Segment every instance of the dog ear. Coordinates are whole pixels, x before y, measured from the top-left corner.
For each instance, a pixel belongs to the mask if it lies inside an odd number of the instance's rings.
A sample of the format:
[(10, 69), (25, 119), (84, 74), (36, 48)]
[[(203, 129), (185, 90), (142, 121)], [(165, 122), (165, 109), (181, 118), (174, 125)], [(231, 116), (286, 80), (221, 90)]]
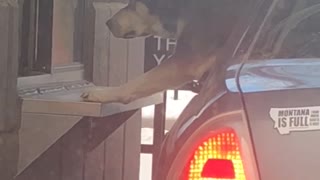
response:
[(138, 2), (135, 4), (136, 12), (138, 12), (140, 14), (145, 15), (149, 14), (149, 10), (147, 6), (143, 3), (142, 2)]
[(136, 0), (130, 0), (127, 7), (130, 9), (131, 9), (135, 10), (136, 8)]

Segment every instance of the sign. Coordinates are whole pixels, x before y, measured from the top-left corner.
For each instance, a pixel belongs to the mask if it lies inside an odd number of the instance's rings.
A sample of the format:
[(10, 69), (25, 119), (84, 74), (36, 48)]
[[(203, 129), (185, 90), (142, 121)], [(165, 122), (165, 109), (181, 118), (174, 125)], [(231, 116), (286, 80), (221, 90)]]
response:
[(294, 131), (305, 131), (320, 130), (320, 106), (315, 106), (311, 107), (307, 107), (285, 108), (271, 108), (269, 113), (271, 117), (274, 122), (275, 123), (274, 128), (278, 129), (279, 133), (283, 135), (288, 134), (289, 134)]
[[(156, 36), (152, 36), (145, 39), (145, 49), (144, 68), (144, 72), (150, 71), (150, 70), (159, 65), (173, 55), (176, 44), (177, 41), (173, 39), (167, 39)], [(192, 82), (188, 83), (183, 86), (178, 88), (178, 90), (190, 90), (195, 92), (199, 92), (199, 87), (198, 83), (196, 83), (192, 81)]]
[(171, 57), (174, 51), (176, 44), (176, 40), (170, 39), (166, 39), (156, 36), (152, 36), (145, 39), (145, 49), (144, 68), (144, 72), (146, 72), (157, 66), (162, 62), (167, 59)]

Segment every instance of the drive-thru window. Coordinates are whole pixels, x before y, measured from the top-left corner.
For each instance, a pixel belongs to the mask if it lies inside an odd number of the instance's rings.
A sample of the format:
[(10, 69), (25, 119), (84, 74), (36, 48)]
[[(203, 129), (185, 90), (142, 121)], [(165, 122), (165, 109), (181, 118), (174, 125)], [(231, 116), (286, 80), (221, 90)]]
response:
[[(7, 3), (0, 2), (0, 23), (8, 26), (1, 26), (0, 59), (1, 88), (0, 132), (0, 169), (1, 179), (13, 176), (17, 179), (62, 179), (139, 179), (139, 171), (141, 108), (148, 105), (161, 104), (163, 100), (163, 94), (157, 94), (136, 101), (126, 105), (115, 103), (107, 104), (83, 102), (80, 96), (84, 89), (97, 85), (103, 85), (114, 86), (122, 84), (144, 72), (144, 40), (120, 40), (112, 37), (105, 25), (105, 21), (126, 4), (122, 2), (100, 2), (80, 0), (20, 0)], [(3, 174), (6, 168), (11, 170)]]

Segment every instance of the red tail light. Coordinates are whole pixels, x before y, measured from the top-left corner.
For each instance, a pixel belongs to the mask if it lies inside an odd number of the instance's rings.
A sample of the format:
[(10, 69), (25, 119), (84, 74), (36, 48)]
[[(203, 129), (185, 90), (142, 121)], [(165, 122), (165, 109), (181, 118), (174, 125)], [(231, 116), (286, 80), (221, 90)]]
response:
[(193, 152), (192, 156), (189, 161), (188, 165), (185, 170), (183, 176), (183, 180), (215, 180), (219, 179), (246, 180), (244, 169), (240, 152), (239, 143), (238, 139), (234, 131), (230, 129), (226, 129), (212, 134), (200, 142)]

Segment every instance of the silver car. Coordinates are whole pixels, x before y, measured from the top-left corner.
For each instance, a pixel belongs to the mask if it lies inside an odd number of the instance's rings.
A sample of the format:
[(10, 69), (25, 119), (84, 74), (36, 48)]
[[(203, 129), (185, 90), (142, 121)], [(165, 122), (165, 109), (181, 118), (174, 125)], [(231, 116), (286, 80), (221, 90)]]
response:
[(163, 143), (157, 163), (157, 171), (153, 178), (159, 180), (209, 180), (222, 179), (245, 180), (319, 180), (320, 168), (320, 77), (320, 15), (320, 0), (257, 0), (252, 9), (243, 20), (218, 57), (230, 62), (229, 68), (223, 75), (224, 80), (222, 84), (216, 84), (217, 72), (210, 72), (199, 94), (190, 102), (166, 137)]

